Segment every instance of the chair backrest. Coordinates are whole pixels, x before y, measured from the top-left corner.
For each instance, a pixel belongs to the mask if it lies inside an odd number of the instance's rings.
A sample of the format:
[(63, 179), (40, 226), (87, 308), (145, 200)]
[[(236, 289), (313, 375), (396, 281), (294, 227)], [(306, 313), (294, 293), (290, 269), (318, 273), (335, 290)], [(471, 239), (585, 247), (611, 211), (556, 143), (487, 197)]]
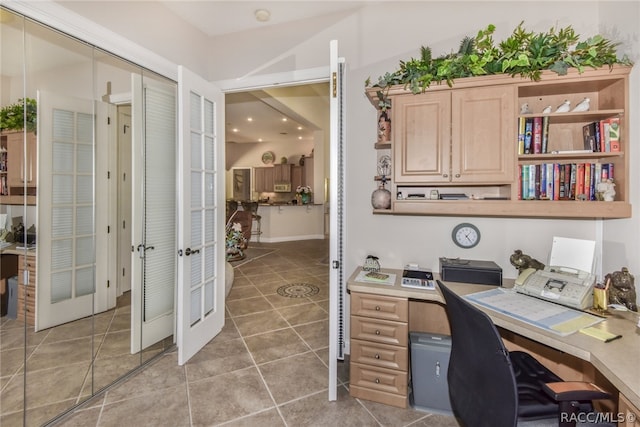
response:
[(454, 414), (464, 427), (483, 427), (515, 426), (518, 418), (518, 392), (514, 373), (509, 355), (495, 326), (487, 315), (453, 292), (439, 281), (439, 287), (446, 303), (446, 311), (451, 331), (452, 344), (447, 377), (451, 404)]

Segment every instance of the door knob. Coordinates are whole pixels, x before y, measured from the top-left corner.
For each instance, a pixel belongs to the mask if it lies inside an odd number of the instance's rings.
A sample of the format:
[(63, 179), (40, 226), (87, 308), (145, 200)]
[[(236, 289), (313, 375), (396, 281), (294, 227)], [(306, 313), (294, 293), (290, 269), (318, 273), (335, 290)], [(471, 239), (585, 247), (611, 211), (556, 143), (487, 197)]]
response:
[(192, 255), (190, 254), (195, 254), (200, 252), (200, 250), (199, 249), (193, 250), (190, 249), (192, 248), (187, 248), (185, 251), (185, 255), (188, 256)]

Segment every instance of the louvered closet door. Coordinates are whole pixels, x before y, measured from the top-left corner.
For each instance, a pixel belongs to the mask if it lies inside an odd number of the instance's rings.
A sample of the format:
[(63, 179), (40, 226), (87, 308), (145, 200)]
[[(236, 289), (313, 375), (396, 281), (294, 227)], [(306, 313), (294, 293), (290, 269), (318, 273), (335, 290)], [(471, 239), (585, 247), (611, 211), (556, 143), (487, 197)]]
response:
[(36, 303), (36, 331), (81, 318), (92, 314), (95, 285), (94, 170), (94, 117), (92, 101), (60, 96), (42, 91), (38, 96), (39, 146), (38, 225)]
[(174, 298), (177, 278), (176, 257), (176, 225), (177, 221), (176, 168), (177, 135), (176, 130), (176, 92), (173, 86), (154, 81), (145, 80), (139, 75), (133, 75), (132, 117), (133, 125), (132, 152), (132, 237), (134, 250), (132, 254), (132, 315), (131, 352), (135, 353), (173, 334), (174, 330)]

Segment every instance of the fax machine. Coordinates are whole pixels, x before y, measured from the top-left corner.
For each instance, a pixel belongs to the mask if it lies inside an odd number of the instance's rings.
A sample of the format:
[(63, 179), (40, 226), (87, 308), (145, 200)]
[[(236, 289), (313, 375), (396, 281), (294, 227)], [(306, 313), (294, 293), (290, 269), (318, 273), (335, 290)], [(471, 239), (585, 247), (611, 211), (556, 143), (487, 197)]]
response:
[(596, 280), (595, 275), (579, 270), (572, 269), (564, 267), (551, 267), (547, 266), (543, 270), (529, 269), (524, 270), (515, 281), (514, 288), (517, 292), (554, 302), (573, 308), (581, 310), (587, 309), (593, 305), (593, 288)]

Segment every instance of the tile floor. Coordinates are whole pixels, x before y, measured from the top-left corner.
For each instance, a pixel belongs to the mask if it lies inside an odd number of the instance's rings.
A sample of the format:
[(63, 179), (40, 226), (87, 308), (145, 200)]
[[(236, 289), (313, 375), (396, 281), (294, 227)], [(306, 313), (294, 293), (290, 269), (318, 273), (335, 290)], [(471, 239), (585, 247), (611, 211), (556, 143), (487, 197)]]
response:
[[(170, 351), (142, 370), (92, 400), (56, 424), (63, 427), (80, 426), (272, 426), (458, 426), (452, 417), (395, 408), (350, 397), (348, 390), (348, 363), (340, 362), (338, 400), (332, 403), (328, 401), (328, 255), (328, 242), (320, 240), (255, 245), (276, 250), (235, 268), (235, 282), (226, 302), (226, 322), (223, 331), (183, 366), (178, 366), (176, 351)], [(319, 292), (311, 297), (292, 298), (279, 295), (276, 291), (280, 286), (293, 283), (308, 283), (319, 287)]]

